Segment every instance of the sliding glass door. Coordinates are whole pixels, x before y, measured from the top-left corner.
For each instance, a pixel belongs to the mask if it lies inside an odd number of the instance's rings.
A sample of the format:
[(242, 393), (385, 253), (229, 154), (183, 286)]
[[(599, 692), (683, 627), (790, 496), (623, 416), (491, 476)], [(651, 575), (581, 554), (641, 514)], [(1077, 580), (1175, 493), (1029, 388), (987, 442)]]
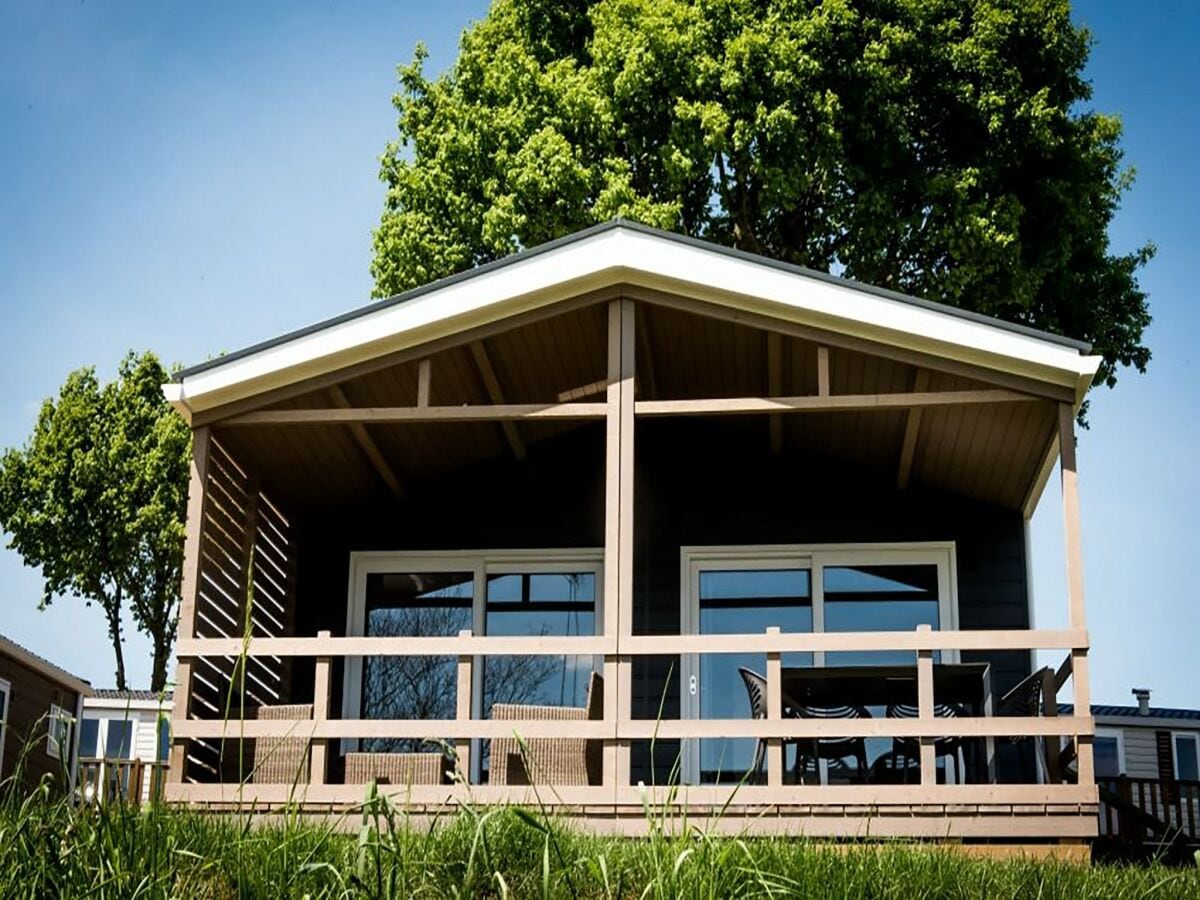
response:
[[(353, 554), (347, 634), (386, 637), (455, 636), (464, 629), (478, 635), (531, 636), (576, 636), (596, 634), (602, 622), (602, 551), (529, 550), (523, 551)], [(348, 660), (342, 701), (346, 716), (379, 719), (454, 719), (456, 710), (457, 658), (450, 656), (370, 657)], [(600, 669), (603, 660), (590, 656), (525, 655), (476, 658), (472, 688), (472, 716), (487, 719), (496, 703), (583, 707), (591, 671)], [(438, 749), (436, 744), (416, 739), (377, 738), (359, 742), (362, 750), (401, 752)], [(487, 746), (475, 741), (473, 778), (482, 780), (487, 770)], [(343, 749), (353, 749), (355, 742), (346, 741)]]
[[(948, 544), (924, 545), (841, 545), (834, 547), (718, 547), (684, 548), (681, 575), (683, 580), (682, 617), (684, 634), (761, 634), (772, 625), (786, 632), (912, 631), (921, 623), (936, 629), (957, 627), (953, 585), (953, 546)], [(683, 657), (682, 706), (684, 718), (717, 719), (750, 718), (757, 714), (754, 681), (766, 677), (766, 654), (696, 654)], [(690, 783), (729, 783), (741, 780), (756, 762), (757, 742), (751, 739), (705, 739), (685, 742), (682, 763), (684, 780)], [(813, 667), (882, 666), (913, 666), (916, 658), (912, 651), (839, 652), (783, 655), (785, 686), (804, 683), (799, 670)], [(814, 773), (824, 782), (848, 779), (839, 760), (821, 761)], [(865, 755), (869, 766), (892, 747), (890, 739), (866, 741)], [(790, 778), (795, 777), (795, 750), (790, 747), (784, 763)], [(884, 709), (867, 709), (867, 715), (885, 715)]]

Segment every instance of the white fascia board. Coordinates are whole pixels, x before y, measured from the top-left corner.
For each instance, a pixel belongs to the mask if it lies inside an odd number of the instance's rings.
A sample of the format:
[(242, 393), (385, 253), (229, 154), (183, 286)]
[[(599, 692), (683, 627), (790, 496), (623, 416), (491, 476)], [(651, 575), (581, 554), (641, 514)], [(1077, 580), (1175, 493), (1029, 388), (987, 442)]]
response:
[(1068, 346), (865, 291), (692, 244), (618, 227), (437, 288), (421, 296), (318, 329), (194, 374), (164, 389), (169, 401), (185, 414), (207, 409), (547, 305), (595, 289), (625, 284), (668, 290), (723, 305), (1071, 387), (1089, 381), (1099, 361)]
[(91, 696), (84, 696), (83, 705), (84, 710), (123, 711), (127, 710), (132, 711), (157, 712), (161, 710), (169, 713), (172, 708), (172, 701), (168, 699), (161, 702), (157, 700), (106, 698)]

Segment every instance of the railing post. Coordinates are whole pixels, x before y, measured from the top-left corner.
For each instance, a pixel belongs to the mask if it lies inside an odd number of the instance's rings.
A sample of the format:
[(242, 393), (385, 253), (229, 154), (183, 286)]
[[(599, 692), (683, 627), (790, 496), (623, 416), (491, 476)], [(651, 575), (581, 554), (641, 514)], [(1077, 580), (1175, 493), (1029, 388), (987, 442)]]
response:
[[(331, 657), (317, 657), (315, 663), (313, 709), (314, 726), (318, 728), (328, 720), (331, 676)], [(328, 739), (318, 737), (311, 741), (310, 783), (316, 785), (326, 784), (327, 770)], [(331, 638), (331, 632), (327, 630), (318, 631), (318, 640), (327, 640)]]
[[(779, 721), (782, 717), (782, 669), (780, 652), (768, 650), (766, 668), (767, 693), (766, 698), (766, 717), (768, 721)], [(766, 757), (768, 786), (778, 787), (783, 785), (784, 758), (782, 738), (777, 737), (767, 738), (767, 750)], [(782, 633), (779, 626), (769, 626), (766, 630), (768, 638), (777, 637)]]
[[(918, 721), (925, 726), (932, 726), (935, 720), (934, 705), (933, 651), (925, 648), (918, 650), (917, 663)], [(933, 735), (919, 737), (921, 785), (935, 785), (937, 780), (935, 744)], [(915, 630), (919, 633), (932, 633), (930, 624), (919, 624)]]
[[(472, 655), (458, 655), (457, 664), (456, 689), (456, 709), (455, 716), (458, 721), (469, 721), (472, 717), (472, 693), (474, 660)], [(469, 783), (471, 770), (471, 739), (460, 739), (455, 742), (457, 773), (463, 783)], [(472, 637), (472, 630), (460, 630), (458, 635), (460, 639)]]

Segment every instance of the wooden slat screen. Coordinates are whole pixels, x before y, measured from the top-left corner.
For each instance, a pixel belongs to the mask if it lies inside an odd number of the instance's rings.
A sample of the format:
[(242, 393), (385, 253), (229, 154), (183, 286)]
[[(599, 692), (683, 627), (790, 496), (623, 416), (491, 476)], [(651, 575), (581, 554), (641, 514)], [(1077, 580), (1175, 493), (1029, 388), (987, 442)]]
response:
[[(291, 634), (294, 599), (295, 546), (288, 519), (261, 489), (255, 480), (216, 439), (211, 441), (207, 478), (205, 512), (201, 530), (201, 552), (194, 632), (200, 638), (243, 638), (247, 631), (254, 637), (277, 637)], [(242, 718), (241, 686), (243, 679), (236, 655), (198, 660), (192, 674), (191, 715), (202, 718)], [(244, 708), (276, 704), (286, 700), (290, 661), (275, 657), (247, 657), (244, 673)], [(220, 740), (195, 740), (189, 746), (187, 781), (217, 780), (222, 769)]]

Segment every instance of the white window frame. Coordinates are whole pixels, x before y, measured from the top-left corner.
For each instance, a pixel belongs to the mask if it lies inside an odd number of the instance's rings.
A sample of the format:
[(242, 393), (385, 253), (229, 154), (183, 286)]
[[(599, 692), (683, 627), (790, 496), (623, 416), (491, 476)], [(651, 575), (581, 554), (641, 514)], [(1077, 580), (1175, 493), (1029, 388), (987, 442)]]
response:
[(3, 764), (4, 754), (7, 732), (7, 724), (10, 711), (12, 696), (11, 684), (7, 680), (0, 678), (0, 693), (4, 693), (4, 701), (3, 708), (0, 712), (0, 779), (4, 778), (3, 771)]
[(1124, 730), (1119, 728), (1109, 727), (1095, 727), (1095, 739), (1104, 738), (1116, 739), (1117, 749), (1118, 776), (1127, 774), (1127, 766), (1125, 753)]
[(131, 725), (130, 742), (130, 756), (123, 759), (130, 760), (139, 759), (138, 744), (139, 718), (127, 715), (122, 711), (113, 710), (101, 712), (97, 714), (85, 714), (83, 719), (97, 722), (97, 748), (100, 752), (99, 756), (84, 758), (106, 760), (112, 759), (106, 755), (108, 724), (113, 721), (127, 722)]
[(1193, 731), (1171, 731), (1171, 737), (1173, 770), (1176, 780), (1180, 780), (1178, 751), (1177, 753), (1176, 743), (1179, 738), (1189, 739), (1196, 746), (1197, 761), (1200, 766), (1200, 733)]
[[(384, 573), (416, 573), (469, 572), (473, 573), (472, 632), (476, 635), (485, 635), (487, 578), (491, 575), (522, 573), (560, 573), (565, 571), (593, 573), (595, 578), (595, 626), (598, 634), (603, 634), (604, 620), (603, 548), (573, 548), (569, 549), (550, 549), (351, 552), (347, 608), (346, 635), (363, 637), (365, 630), (366, 592), (368, 575)], [(344, 669), (342, 701), (343, 719), (358, 719), (361, 713), (362, 657), (347, 657)], [(479, 718), (482, 714), (482, 666), (477, 656), (472, 669), (472, 717)], [(342, 754), (357, 749), (358, 739), (343, 739), (340, 746)], [(604, 662), (598, 656), (594, 662), (595, 671), (602, 671)], [(481, 754), (475, 751), (472, 756), (476, 766)]]
[[(824, 596), (823, 569), (829, 567), (898, 564), (936, 564), (938, 573), (939, 631), (957, 630), (959, 622), (955, 541), (929, 542), (809, 544), (805, 545), (730, 545), (681, 547), (681, 633), (690, 635), (699, 633), (699, 579), (701, 571), (734, 571), (768, 569), (808, 569), (810, 575), (813, 633), (824, 633)], [(693, 678), (699, 683), (699, 654), (682, 654), (680, 667), (681, 717), (695, 719), (700, 715), (699, 689), (693, 695), (689, 689)], [(696, 740), (684, 742), (682, 777), (686, 783), (696, 783), (699, 770), (700, 744)], [(941, 658), (947, 662), (959, 662), (959, 650), (942, 651)], [(819, 651), (812, 654), (814, 667), (824, 666), (825, 654)]]
[(51, 703), (47, 719), (47, 736), (45, 748), (46, 755), (53, 759), (64, 761), (62, 741), (55, 736), (56, 726), (60, 723), (65, 723), (66, 762), (69, 761), (74, 717), (73, 713), (55, 703)]

